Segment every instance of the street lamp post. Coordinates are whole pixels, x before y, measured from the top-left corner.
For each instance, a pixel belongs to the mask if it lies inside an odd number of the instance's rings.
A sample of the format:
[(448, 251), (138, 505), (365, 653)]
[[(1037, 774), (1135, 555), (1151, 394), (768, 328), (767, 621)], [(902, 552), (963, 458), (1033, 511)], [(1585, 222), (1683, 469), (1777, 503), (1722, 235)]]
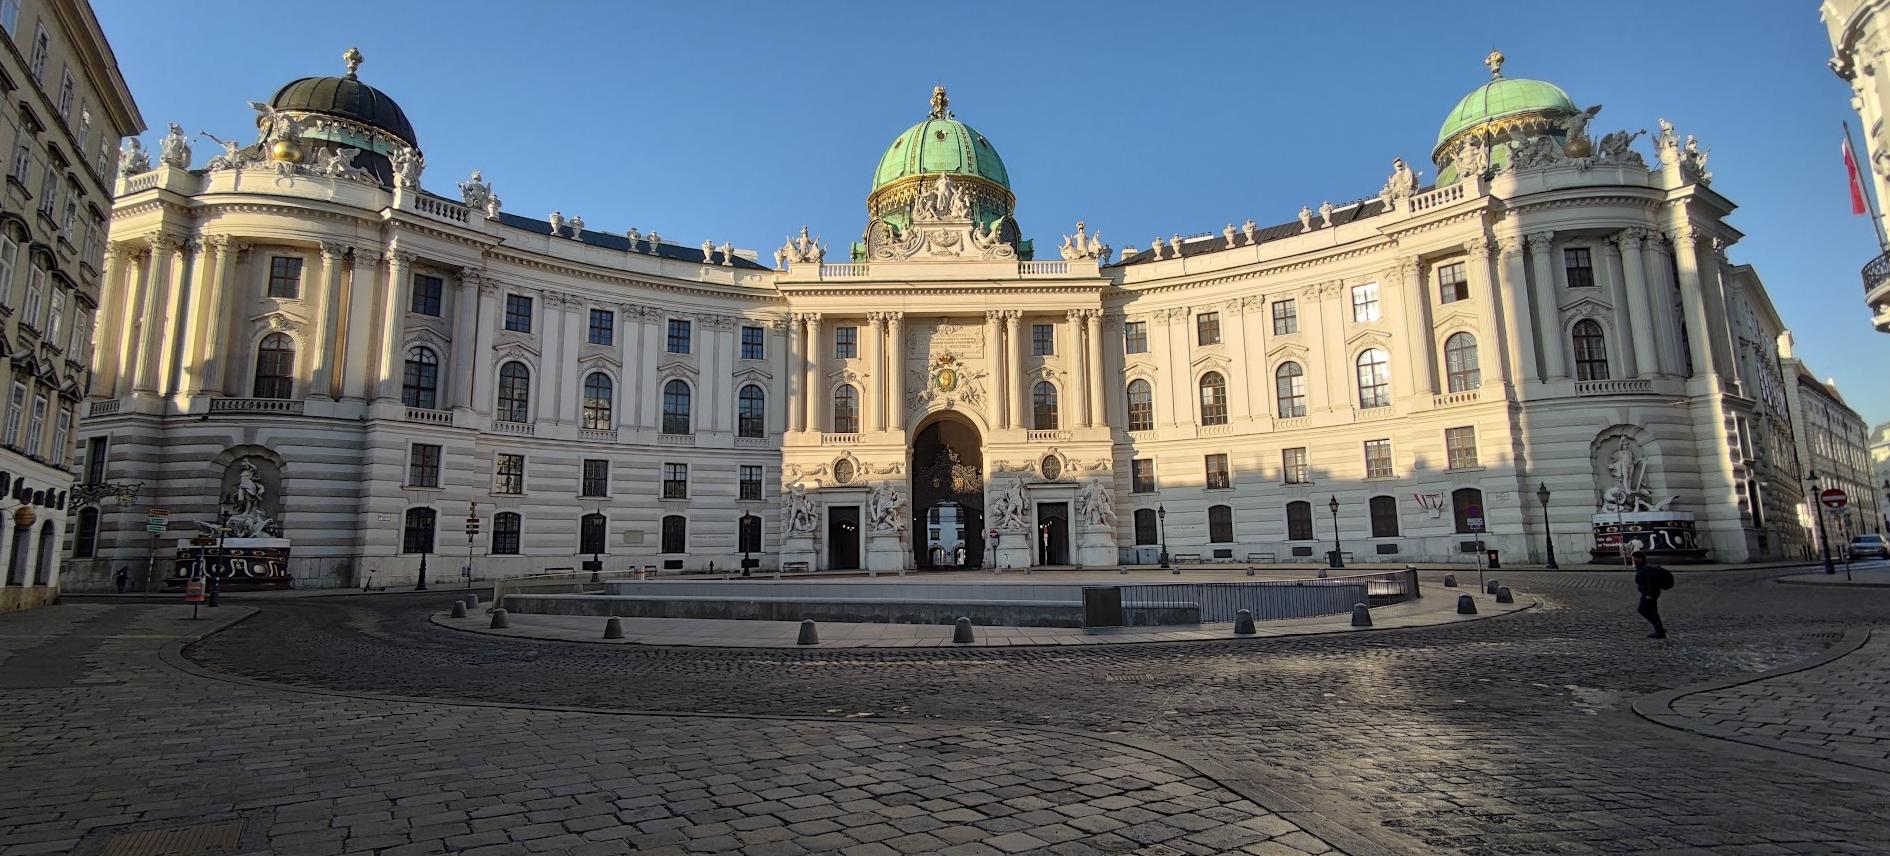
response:
[(1819, 540), (1822, 550), (1824, 573), (1835, 575), (1835, 568), (1831, 553), (1824, 516), (1824, 510), (1819, 498), (1819, 486), (1818, 477), (1815, 470), (1807, 473), (1806, 478), (1810, 486), (1809, 497), (1818, 525)]
[(428, 563), (428, 555), (433, 546), (433, 532), (429, 531), (427, 543), (422, 544), (420, 565), (418, 571), (418, 576), (414, 591), (428, 591), (427, 577)]
[(1165, 506), (1158, 504), (1157, 514), (1158, 518), (1159, 535), (1161, 543), (1160, 566), (1164, 570), (1170, 568), (1170, 558), (1166, 544), (1165, 529)]
[(1545, 534), (1545, 545), (1547, 556), (1546, 567), (1553, 570), (1559, 568), (1555, 556), (1548, 506), (1552, 492), (1547, 488), (1545, 482), (1540, 482), (1536, 495), (1543, 509)]
[(1334, 530), (1334, 547), (1329, 556), (1329, 567), (1336, 569), (1345, 568), (1342, 557), (1342, 546), (1340, 542), (1340, 536), (1337, 517), (1339, 508), (1339, 502), (1335, 495), (1330, 498), (1328, 506), (1332, 519)]
[[(752, 513), (745, 511), (740, 520), (738, 534), (741, 544), (742, 559), (741, 564), (741, 576), (745, 578), (751, 576), (751, 566), (752, 562), (750, 544), (746, 534), (752, 525), (758, 528), (758, 520)], [(749, 521), (757, 521), (756, 524)]]

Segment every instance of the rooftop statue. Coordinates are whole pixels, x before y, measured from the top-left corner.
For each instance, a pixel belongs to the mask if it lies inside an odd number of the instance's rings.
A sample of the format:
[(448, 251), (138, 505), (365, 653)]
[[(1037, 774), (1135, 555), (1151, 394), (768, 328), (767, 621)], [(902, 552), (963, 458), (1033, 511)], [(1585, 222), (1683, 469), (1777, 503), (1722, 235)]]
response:
[(1332, 216), (1335, 208), (1329, 200), (1323, 202), (1318, 211), (1324, 227), (1329, 228), (1333, 226)]
[(480, 170), (474, 169), (467, 180), (459, 182), (458, 186), (462, 194), (462, 200), (467, 206), (477, 208), (486, 208), (488, 202), (492, 197), (492, 187), (484, 181)]
[(724, 241), (717, 249), (721, 256), (720, 265), (733, 267), (734, 249), (731, 242)]
[(1298, 215), (1299, 221), (1302, 227), (1301, 232), (1307, 232), (1312, 230), (1311, 221), (1313, 210), (1308, 206), (1303, 206)]
[(1647, 133), (1645, 128), (1631, 133), (1625, 130), (1621, 130), (1605, 134), (1598, 144), (1597, 156), (1601, 161), (1645, 166), (1645, 162), (1640, 153), (1631, 148), (1633, 141), (1640, 136)]
[(224, 140), (206, 132), (199, 132), (205, 137), (223, 146), (223, 154), (213, 157), (206, 166), (207, 171), (238, 169), (257, 158), (244, 152), (242, 144), (234, 139)]
[(942, 85), (936, 85), (933, 90), (930, 101), (930, 118), (939, 119), (951, 118), (951, 114), (948, 108), (949, 102), (946, 88)]
[(191, 149), (188, 138), (179, 124), (169, 123), (169, 133), (162, 139), (159, 159), (162, 164), (180, 169), (189, 169), (191, 157)]
[(1458, 176), (1464, 178), (1480, 176), (1489, 168), (1488, 150), (1482, 139), (1477, 135), (1473, 134), (1465, 137), (1460, 143), (1454, 161)]
[(582, 216), (574, 214), (568, 221), (568, 225), (571, 230), (570, 238), (581, 241), (584, 228), (584, 222)]
[(565, 222), (564, 218), (560, 211), (553, 210), (550, 214), (548, 218), (551, 236), (556, 237), (561, 236)]
[(1237, 246), (1236, 231), (1232, 223), (1227, 223), (1222, 232), (1226, 249), (1232, 249)]
[(1555, 123), (1565, 133), (1564, 151), (1570, 157), (1578, 158), (1591, 156), (1593, 152), (1593, 144), (1587, 133), (1587, 128), (1590, 122), (1602, 109), (1602, 105), (1596, 104), (1585, 110), (1562, 118)]
[(391, 160), (397, 188), (420, 189), (420, 177), (424, 167), (424, 159), (414, 147), (403, 145), (396, 150)]
[(701, 264), (705, 266), (713, 265), (714, 245), (712, 241), (705, 239), (700, 246), (702, 257)]
[(139, 139), (135, 137), (130, 137), (121, 151), (119, 162), (120, 176), (128, 176), (148, 172), (152, 169), (149, 153), (142, 145)]
[(1248, 218), (1242, 225), (1242, 233), (1248, 245), (1253, 245), (1257, 243), (1257, 227), (1253, 218)]

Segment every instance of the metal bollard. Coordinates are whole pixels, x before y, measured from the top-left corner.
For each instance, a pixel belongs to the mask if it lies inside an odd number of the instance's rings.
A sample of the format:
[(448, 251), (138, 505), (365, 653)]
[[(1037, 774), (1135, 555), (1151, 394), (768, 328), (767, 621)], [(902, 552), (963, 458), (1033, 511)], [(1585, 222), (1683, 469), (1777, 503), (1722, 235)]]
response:
[(465, 597), (466, 606), (469, 610), (476, 609), (481, 605), (478, 593), (468, 593)]
[(1329, 577), (1328, 570), (1323, 568), (1322, 568), (1317, 571), (1317, 577), (1321, 579), (1325, 579)]
[(1119, 570), (1119, 575), (1126, 575), (1129, 573), (1129, 569), (1125, 566), (1121, 566)]
[(811, 619), (804, 619), (801, 623), (797, 641), (797, 645), (817, 645), (819, 640), (815, 621)]
[(1491, 579), (1487, 581), (1485, 594), (1495, 595), (1501, 586), (1498, 580), (1494, 579)]
[(1256, 575), (1256, 569), (1252, 567), (1248, 567), (1245, 572), (1245, 576), (1252, 577)]
[(1458, 583), (1454, 574), (1447, 574), (1443, 580), (1443, 586), (1448, 587), (1457, 587)]
[(1171, 569), (1171, 575), (1180, 575), (1182, 571), (1178, 564)]
[(956, 644), (969, 644), (974, 642), (974, 637), (971, 620), (967, 617), (959, 617), (955, 623), (952, 642)]
[(1251, 611), (1247, 609), (1239, 609), (1237, 615), (1234, 630), (1234, 635), (1252, 635), (1257, 633)]
[(498, 608), (491, 611), (490, 629), (507, 629), (509, 626), (507, 612), (502, 608)]
[(1499, 604), (1513, 604), (1515, 601), (1510, 589), (1505, 586), (1498, 589), (1496, 593), (1496, 602)]
[(1356, 627), (1372, 627), (1373, 623), (1368, 604), (1364, 603), (1359, 603), (1354, 606), (1352, 611), (1351, 626)]
[(451, 610), (450, 617), (455, 618), (466, 618), (468, 615), (466, 604), (462, 601), (457, 600), (453, 602)]
[(1473, 597), (1468, 594), (1463, 594), (1458, 598), (1457, 614), (1464, 615), (1474, 615), (1478, 613)]
[(624, 634), (620, 618), (616, 617), (611, 617), (607, 619), (604, 631), (603, 638), (607, 640), (615, 640), (624, 638)]

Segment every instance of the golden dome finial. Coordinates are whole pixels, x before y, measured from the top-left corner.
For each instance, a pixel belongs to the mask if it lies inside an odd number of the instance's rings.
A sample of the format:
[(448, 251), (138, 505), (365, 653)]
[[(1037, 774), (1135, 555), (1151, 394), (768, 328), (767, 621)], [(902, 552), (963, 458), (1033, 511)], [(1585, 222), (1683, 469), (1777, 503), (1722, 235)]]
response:
[(1494, 49), (1485, 57), (1484, 64), (1490, 69), (1493, 79), (1500, 79), (1502, 67), (1505, 61), (1505, 55), (1499, 50)]
[(931, 95), (930, 108), (930, 118), (940, 119), (949, 117), (948, 105), (949, 101), (946, 88), (942, 85), (936, 85)]
[(351, 47), (342, 55), (347, 67), (346, 77), (355, 79), (358, 68), (362, 63), (364, 59), (360, 51), (355, 47)]

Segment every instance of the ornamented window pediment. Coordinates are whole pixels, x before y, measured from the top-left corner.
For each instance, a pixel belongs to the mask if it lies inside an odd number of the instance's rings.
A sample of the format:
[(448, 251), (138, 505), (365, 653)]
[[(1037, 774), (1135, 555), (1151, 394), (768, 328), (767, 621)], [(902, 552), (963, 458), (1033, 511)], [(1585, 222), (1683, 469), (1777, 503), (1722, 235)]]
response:
[(683, 376), (693, 379), (699, 376), (698, 370), (692, 361), (672, 360), (658, 365), (657, 370), (658, 374), (667, 377)]
[(1294, 358), (1303, 359), (1310, 353), (1310, 349), (1301, 343), (1294, 341), (1286, 341), (1275, 345), (1266, 352), (1266, 356), (1269, 362), (1274, 362), (1284, 358)]
[(1478, 331), (1479, 327), (1477, 316), (1468, 312), (1454, 312), (1434, 323), (1434, 329), (1441, 333), (1451, 333), (1461, 330)]
[(593, 369), (605, 367), (613, 369), (620, 369), (622, 365), (620, 360), (610, 352), (599, 352), (583, 355), (577, 361), (578, 366), (585, 369)]
[(279, 310), (252, 317), (252, 323), (280, 332), (301, 332), (306, 322), (285, 311)]
[(496, 358), (501, 361), (508, 359), (517, 359), (535, 366), (540, 355), (538, 349), (521, 342), (512, 342), (496, 347), (494, 353)]
[(750, 381), (759, 382), (765, 384), (772, 379), (773, 375), (764, 369), (754, 366), (746, 366), (731, 373), (731, 377), (738, 382)]
[(836, 383), (860, 383), (871, 375), (859, 372), (843, 367), (827, 373), (829, 380)]
[(438, 351), (443, 351), (449, 348), (448, 342), (437, 332), (424, 326), (409, 326), (405, 331), (407, 341), (410, 346), (417, 344), (424, 344)]
[(1568, 315), (1586, 318), (1601, 318), (1612, 314), (1612, 306), (1595, 298), (1585, 296), (1560, 307), (1561, 311)]
[(1383, 348), (1388, 346), (1390, 339), (1388, 334), (1375, 329), (1365, 328), (1358, 331), (1346, 339), (1348, 349), (1355, 349), (1374, 347)]
[(1229, 357), (1219, 353), (1204, 353), (1192, 360), (1190, 365), (1197, 375), (1200, 371), (1211, 369), (1226, 372), (1231, 364)]

